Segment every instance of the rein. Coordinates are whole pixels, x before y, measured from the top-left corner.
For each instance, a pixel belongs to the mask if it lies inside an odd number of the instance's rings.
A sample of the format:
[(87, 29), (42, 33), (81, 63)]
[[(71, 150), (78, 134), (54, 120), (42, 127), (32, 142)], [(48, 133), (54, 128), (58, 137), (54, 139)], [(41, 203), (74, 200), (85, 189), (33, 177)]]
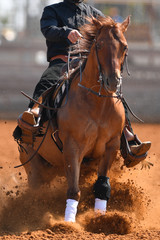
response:
[[(82, 80), (82, 72), (81, 63), (80, 66), (80, 83), (79, 81), (78, 86), (99, 97), (104, 98), (108, 97), (111, 98), (116, 98), (122, 102), (127, 108), (129, 111), (133, 116), (135, 118), (139, 121), (141, 122), (145, 122), (137, 116), (131, 109), (127, 102), (123, 96), (121, 89), (121, 83), (120, 86), (120, 91), (118, 91), (116, 92), (116, 96), (111, 95), (105, 95), (101, 94), (101, 90), (103, 86), (103, 78), (102, 69), (98, 55), (97, 44), (97, 42), (95, 38), (94, 41), (95, 43), (96, 57), (98, 65), (99, 77), (98, 82), (100, 83), (100, 87), (99, 92), (97, 92), (91, 89), (92, 88), (87, 88), (87, 87), (81, 84)], [(128, 75), (130, 76), (130, 72), (129, 71), (127, 58), (128, 56), (128, 52), (126, 52), (125, 56), (124, 61), (121, 68), (121, 74), (123, 71), (123, 67), (125, 63), (126, 66), (126, 70)]]

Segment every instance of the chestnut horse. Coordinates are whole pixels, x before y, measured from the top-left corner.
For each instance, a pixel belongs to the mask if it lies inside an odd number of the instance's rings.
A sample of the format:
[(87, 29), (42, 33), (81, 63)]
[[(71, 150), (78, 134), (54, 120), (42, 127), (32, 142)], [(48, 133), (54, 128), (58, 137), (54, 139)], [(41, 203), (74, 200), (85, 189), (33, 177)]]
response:
[[(33, 159), (29, 163), (24, 166), (27, 173), (30, 185), (38, 185), (51, 181), (57, 172), (64, 167), (68, 184), (67, 197), (67, 201), (64, 220), (74, 222), (80, 197), (79, 180), (81, 164), (84, 158), (88, 158), (97, 159), (99, 163), (98, 172), (98, 179), (94, 185), (95, 203), (95, 211), (99, 210), (101, 213), (105, 213), (108, 200), (110, 196), (109, 171), (118, 151), (120, 148), (120, 138), (124, 127), (125, 119), (124, 107), (121, 101), (117, 97), (117, 92), (120, 87), (122, 80), (121, 74), (123, 65), (127, 51), (127, 42), (124, 36), (124, 32), (126, 31), (130, 21), (129, 17), (122, 23), (116, 23), (109, 17), (104, 18), (100, 17), (98, 19), (92, 18), (81, 28), (82, 38), (77, 45), (78, 52), (85, 55), (86, 59), (82, 61), (82, 65), (80, 69), (81, 74), (74, 74), (68, 95), (67, 104), (61, 103), (65, 106), (57, 111), (57, 120), (59, 131), (59, 136), (63, 144), (63, 153), (61, 153), (51, 138), (52, 131), (52, 127), (49, 126), (47, 134), (43, 143), (37, 153), (36, 150), (42, 138), (38, 136), (35, 141), (34, 146), (22, 144), (27, 150), (27, 152), (20, 150), (20, 159), (22, 163), (28, 160), (33, 153), (36, 153)], [(47, 123), (43, 125), (46, 127)]]

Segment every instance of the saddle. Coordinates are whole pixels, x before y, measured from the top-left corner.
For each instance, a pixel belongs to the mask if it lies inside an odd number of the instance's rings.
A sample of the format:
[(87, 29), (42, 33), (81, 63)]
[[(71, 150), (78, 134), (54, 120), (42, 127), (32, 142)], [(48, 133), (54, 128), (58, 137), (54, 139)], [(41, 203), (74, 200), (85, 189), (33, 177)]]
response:
[[(49, 121), (52, 128), (52, 132), (51, 136), (54, 141), (61, 152), (63, 148), (61, 140), (59, 139), (58, 130), (57, 120), (56, 113), (59, 106), (60, 108), (63, 99), (65, 95), (65, 91), (64, 90), (62, 94), (62, 90), (57, 90), (58, 86), (57, 88), (53, 87), (50, 88), (43, 93), (38, 100), (39, 103), (44, 105), (47, 106), (50, 104), (49, 109), (47, 109), (43, 108), (40, 116), (36, 118), (32, 112), (26, 111), (21, 114), (17, 119), (18, 125), (15, 129), (13, 133), (13, 136), (15, 140), (21, 144), (23, 143), (27, 144), (34, 145), (35, 139), (37, 137), (43, 137), (45, 134), (43, 126), (45, 122)], [(38, 107), (38, 103), (34, 103), (34, 108)], [(51, 99), (51, 95), (54, 95), (53, 99)]]
[[(34, 105), (32, 109), (34, 108), (38, 108), (40, 104), (42, 104), (51, 108), (56, 109), (54, 110), (50, 110), (43, 108), (42, 111), (41, 116), (35, 120), (33, 114), (26, 111), (17, 118), (18, 125), (14, 131), (13, 134), (14, 139), (18, 142), (23, 143), (30, 144), (33, 146), (35, 139), (35, 137), (43, 136), (44, 135), (43, 130), (43, 125), (47, 120), (51, 119), (52, 132), (51, 136), (53, 140), (61, 152), (63, 151), (63, 145), (59, 137), (58, 130), (58, 126), (56, 118), (56, 115), (57, 109), (61, 107), (62, 103), (62, 102), (68, 91), (73, 77), (71, 77), (69, 82), (65, 81), (69, 79), (67, 77), (68, 69), (67, 71), (68, 66), (69, 65), (65, 64), (61, 71), (61, 77), (56, 86), (57, 87), (54, 86), (45, 91), (39, 98)], [(70, 62), (69, 67), (70, 67), (69, 74), (72, 74), (73, 70), (77, 70), (76, 69), (79, 65), (80, 59), (76, 58)], [(24, 120), (24, 114), (27, 113), (27, 119), (25, 118)], [(25, 96), (27, 96), (26, 93)]]

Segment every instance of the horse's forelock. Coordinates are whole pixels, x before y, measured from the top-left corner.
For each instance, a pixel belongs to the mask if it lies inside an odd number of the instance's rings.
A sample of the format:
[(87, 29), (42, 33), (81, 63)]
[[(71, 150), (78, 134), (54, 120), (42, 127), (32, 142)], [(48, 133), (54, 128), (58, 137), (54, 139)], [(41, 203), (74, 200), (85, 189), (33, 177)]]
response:
[(102, 25), (110, 28), (115, 26), (116, 24), (116, 22), (110, 17), (109, 16), (105, 17), (100, 16), (98, 19), (101, 23)]

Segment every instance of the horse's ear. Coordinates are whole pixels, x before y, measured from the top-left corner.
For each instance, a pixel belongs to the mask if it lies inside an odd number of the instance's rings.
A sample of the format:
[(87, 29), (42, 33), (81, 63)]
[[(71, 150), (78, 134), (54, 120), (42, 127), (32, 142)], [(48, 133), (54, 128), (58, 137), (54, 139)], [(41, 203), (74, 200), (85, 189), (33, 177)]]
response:
[(97, 27), (95, 28), (100, 29), (102, 27), (102, 23), (97, 19), (92, 16), (92, 23)]
[(128, 16), (121, 24), (121, 26), (122, 32), (126, 32), (128, 27), (130, 23), (130, 16)]

